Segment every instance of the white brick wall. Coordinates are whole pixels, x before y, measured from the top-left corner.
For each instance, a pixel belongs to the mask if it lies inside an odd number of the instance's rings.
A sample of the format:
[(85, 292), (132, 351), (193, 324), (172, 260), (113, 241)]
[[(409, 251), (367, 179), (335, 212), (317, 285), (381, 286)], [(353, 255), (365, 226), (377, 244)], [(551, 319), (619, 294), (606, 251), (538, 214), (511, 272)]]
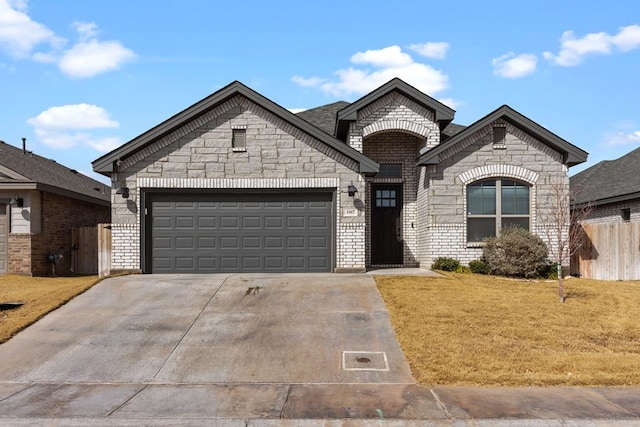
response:
[(624, 209), (630, 209), (630, 222), (640, 222), (640, 199), (621, 202), (594, 207), (585, 222), (597, 224), (610, 223), (618, 223), (623, 222), (621, 212)]

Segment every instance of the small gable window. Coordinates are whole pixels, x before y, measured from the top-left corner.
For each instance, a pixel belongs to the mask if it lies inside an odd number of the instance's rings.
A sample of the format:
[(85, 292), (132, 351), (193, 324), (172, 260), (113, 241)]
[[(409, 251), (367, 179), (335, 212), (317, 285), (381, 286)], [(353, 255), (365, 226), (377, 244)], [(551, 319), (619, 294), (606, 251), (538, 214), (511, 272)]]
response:
[(467, 186), (467, 242), (472, 243), (479, 243), (488, 237), (493, 237), (499, 234), (502, 228), (517, 226), (529, 230), (530, 212), (530, 187), (526, 184), (518, 181), (505, 179), (491, 179), (473, 183)]
[(623, 221), (628, 222), (630, 221), (631, 217), (631, 212), (630, 208), (624, 208), (626, 209), (621, 209), (621, 217)]
[(246, 128), (233, 128), (232, 131), (232, 145), (233, 151), (246, 151)]
[(494, 126), (493, 129), (493, 144), (494, 148), (501, 149), (507, 148), (506, 147), (506, 127), (502, 126)]

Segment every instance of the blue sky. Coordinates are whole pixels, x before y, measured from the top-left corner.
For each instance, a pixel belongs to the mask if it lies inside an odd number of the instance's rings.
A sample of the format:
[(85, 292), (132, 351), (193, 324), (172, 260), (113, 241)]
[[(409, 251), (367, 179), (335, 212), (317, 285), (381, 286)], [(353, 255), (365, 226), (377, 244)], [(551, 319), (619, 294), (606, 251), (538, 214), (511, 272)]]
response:
[(397, 76), (457, 110), (455, 122), (468, 125), (505, 103), (591, 154), (586, 165), (570, 169), (570, 175), (603, 160), (616, 158), (640, 146), (640, 2), (633, 0), (613, 0), (606, 5), (592, 0), (519, 2), (465, 1), (448, 2), (352, 0), (312, 2), (291, 1), (125, 0), (94, 1), (78, 0), (0, 0), (0, 139), (19, 147), (24, 136), (29, 150), (93, 176), (90, 162), (236, 79), (291, 110), (310, 108), (339, 100), (352, 101)]

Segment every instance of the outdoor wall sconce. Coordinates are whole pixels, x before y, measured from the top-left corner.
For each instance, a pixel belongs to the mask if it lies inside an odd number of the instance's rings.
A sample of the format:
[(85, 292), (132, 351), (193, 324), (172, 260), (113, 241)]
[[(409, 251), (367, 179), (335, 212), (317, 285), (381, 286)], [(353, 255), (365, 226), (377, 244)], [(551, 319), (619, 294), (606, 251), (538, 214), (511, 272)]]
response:
[(23, 207), (24, 205), (24, 199), (19, 197), (20, 196), (16, 193), (9, 203), (12, 206)]
[(128, 187), (121, 187), (116, 190), (116, 194), (119, 194), (125, 199), (129, 198), (130, 193)]
[(350, 184), (347, 189), (347, 190), (349, 197), (354, 197), (355, 195), (358, 191), (356, 187), (352, 184)]

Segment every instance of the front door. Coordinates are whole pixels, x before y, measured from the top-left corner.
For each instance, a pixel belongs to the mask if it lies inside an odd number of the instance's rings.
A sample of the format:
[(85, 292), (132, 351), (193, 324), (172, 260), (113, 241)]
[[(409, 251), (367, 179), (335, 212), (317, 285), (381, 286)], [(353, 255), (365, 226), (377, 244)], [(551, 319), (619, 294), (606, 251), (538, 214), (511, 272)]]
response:
[(402, 184), (372, 184), (371, 232), (371, 261), (372, 265), (403, 265), (402, 215)]

